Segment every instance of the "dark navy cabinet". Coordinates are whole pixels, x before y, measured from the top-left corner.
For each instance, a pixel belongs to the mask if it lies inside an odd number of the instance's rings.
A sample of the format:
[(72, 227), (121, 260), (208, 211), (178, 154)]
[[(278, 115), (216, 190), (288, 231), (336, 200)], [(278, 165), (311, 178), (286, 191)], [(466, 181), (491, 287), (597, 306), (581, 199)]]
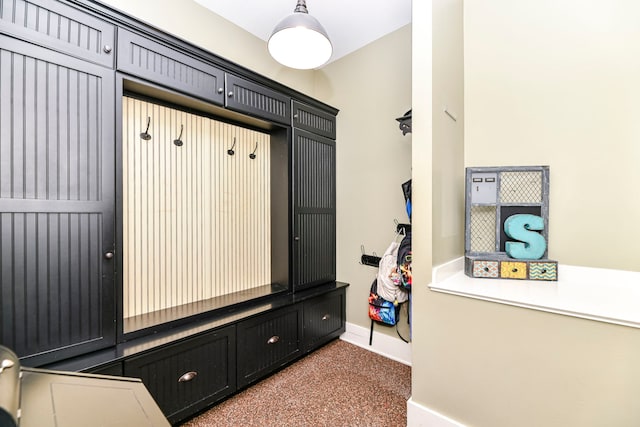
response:
[[(0, 0), (0, 343), (16, 352), (25, 366), (140, 377), (171, 422), (177, 422), (268, 375), (344, 332), (346, 284), (336, 283), (336, 204), (335, 149), (337, 109), (158, 30), (92, 0)], [(125, 96), (138, 96), (268, 133), (273, 140), (271, 181), (278, 190), (271, 200), (274, 223), (272, 241), (272, 282), (273, 293), (251, 295), (247, 300), (207, 304), (205, 310), (196, 312), (181, 306), (174, 311), (188, 313), (170, 319), (170, 308), (156, 316), (162, 320), (132, 333), (123, 327), (122, 194), (122, 103)]]
[(292, 125), (293, 127), (311, 132), (327, 138), (334, 139), (336, 138), (336, 116), (328, 112), (315, 108), (294, 100), (292, 104)]
[(175, 422), (219, 400), (236, 390), (235, 366), (236, 356), (235, 327), (230, 326), (185, 341), (163, 347), (155, 351), (128, 359), (124, 361), (124, 375), (141, 379), (164, 413), (170, 421)]
[(335, 141), (306, 131), (293, 128), (293, 179), (294, 207), (293, 211), (294, 223), (293, 250), (293, 281), (295, 289), (302, 289), (331, 281), (336, 279), (335, 265), (336, 261), (336, 214), (335, 201), (336, 193), (335, 170)]
[(118, 30), (118, 44), (117, 69), (134, 76), (140, 77), (159, 85), (220, 105), (224, 104), (224, 72), (218, 68), (180, 52), (175, 49), (123, 29)]
[(104, 20), (62, 2), (37, 0), (14, 0), (0, 2), (0, 32), (17, 38), (55, 50), (64, 54), (111, 68), (114, 66), (114, 59), (116, 26)]
[(303, 307), (304, 331), (304, 343), (303, 348), (305, 351), (312, 350), (336, 338), (344, 332), (346, 307), (345, 294), (344, 290), (336, 290), (304, 302)]
[(231, 74), (226, 74), (226, 95), (225, 106), (232, 110), (248, 114), (255, 117), (264, 119), (283, 124), (289, 124), (291, 113), (291, 102), (288, 96), (255, 83)]
[(238, 323), (238, 386), (244, 386), (259, 379), (281, 366), (289, 362), (301, 353), (302, 335), (302, 313), (298, 304), (273, 312), (267, 313), (257, 317)]
[(0, 299), (2, 306), (0, 317), (0, 343), (10, 347), (28, 365), (35, 365), (56, 358), (68, 357), (115, 344), (114, 299), (114, 268), (113, 263), (115, 214), (114, 163), (114, 75), (111, 69), (20, 40), (0, 34), (0, 226)]

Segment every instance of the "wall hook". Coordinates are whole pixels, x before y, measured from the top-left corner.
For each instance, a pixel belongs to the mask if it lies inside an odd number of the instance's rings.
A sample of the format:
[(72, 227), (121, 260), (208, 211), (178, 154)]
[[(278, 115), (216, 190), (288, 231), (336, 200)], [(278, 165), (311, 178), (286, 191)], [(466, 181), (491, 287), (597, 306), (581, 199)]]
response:
[(227, 150), (227, 154), (231, 156), (233, 156), (235, 154), (234, 150), (233, 150), (236, 144), (236, 137), (234, 137), (233, 143), (231, 148)]
[(396, 227), (396, 233), (398, 234), (407, 235), (408, 232), (411, 232), (411, 224), (401, 223), (396, 219), (394, 219), (394, 223)]
[(258, 142), (256, 140), (256, 144), (253, 152), (249, 155), (250, 159), (252, 159), (252, 160), (256, 158), (256, 154), (255, 153), (257, 150), (258, 146)]
[(184, 127), (185, 126), (181, 125), (181, 129), (178, 138), (173, 141), (174, 144), (179, 147), (183, 145), (183, 141), (181, 139), (183, 132)]
[(150, 119), (150, 115), (147, 119), (147, 123), (146, 130), (142, 133), (140, 134), (140, 138), (146, 141), (150, 140), (151, 139), (151, 135), (148, 132), (150, 125), (151, 117)]

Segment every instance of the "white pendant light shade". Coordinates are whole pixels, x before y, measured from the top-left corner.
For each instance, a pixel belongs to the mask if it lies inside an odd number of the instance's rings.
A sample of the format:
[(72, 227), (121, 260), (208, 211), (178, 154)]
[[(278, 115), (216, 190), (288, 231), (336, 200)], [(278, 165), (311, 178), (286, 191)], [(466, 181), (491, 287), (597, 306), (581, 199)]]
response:
[(332, 46), (327, 34), (321, 24), (313, 17), (308, 14), (305, 0), (298, 0), (294, 13), (283, 19), (275, 28), (268, 41), (268, 49), (272, 57), (281, 64), (291, 68), (302, 69), (309, 69), (316, 68), (326, 63), (332, 55)]

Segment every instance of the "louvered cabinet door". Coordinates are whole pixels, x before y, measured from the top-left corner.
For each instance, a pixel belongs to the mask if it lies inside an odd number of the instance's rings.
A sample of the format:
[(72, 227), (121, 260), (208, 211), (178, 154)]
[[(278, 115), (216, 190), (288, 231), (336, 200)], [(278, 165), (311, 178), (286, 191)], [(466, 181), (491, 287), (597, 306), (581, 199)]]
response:
[(295, 128), (293, 133), (294, 179), (293, 185), (294, 199), (294, 223), (293, 254), (294, 286), (297, 290), (336, 280), (336, 220), (335, 197), (336, 190), (335, 177), (335, 141)]
[(112, 70), (0, 35), (0, 343), (13, 349), (28, 366), (34, 366), (115, 344), (114, 314), (114, 135), (113, 110), (114, 76)]

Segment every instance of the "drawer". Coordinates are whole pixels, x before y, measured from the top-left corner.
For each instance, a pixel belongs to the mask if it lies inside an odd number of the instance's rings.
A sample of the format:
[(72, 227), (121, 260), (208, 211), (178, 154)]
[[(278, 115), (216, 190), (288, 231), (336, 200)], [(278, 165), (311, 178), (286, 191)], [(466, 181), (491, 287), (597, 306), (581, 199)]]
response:
[(260, 118), (285, 124), (290, 124), (291, 112), (291, 102), (290, 98), (280, 93), (244, 79), (230, 74), (226, 74), (225, 79), (226, 96), (225, 105), (228, 109), (236, 111)]
[(557, 281), (557, 262), (529, 262), (529, 278), (532, 280), (538, 280)]
[(304, 348), (308, 351), (314, 349), (336, 337), (345, 331), (345, 291), (342, 289), (338, 291), (308, 300), (304, 301), (303, 306), (304, 334)]
[(112, 68), (114, 63), (115, 26), (94, 16), (57, 1), (31, 0), (14, 0), (10, 1), (0, 1), (0, 33), (9, 34), (30, 42), (88, 61)]
[(258, 316), (241, 322), (237, 324), (238, 356), (237, 362), (238, 366), (238, 373), (237, 384), (239, 388), (257, 380), (294, 359), (301, 354), (302, 320), (300, 305), (295, 305)]
[(492, 278), (499, 278), (499, 261), (489, 261), (477, 260), (473, 262), (473, 277)]
[(293, 101), (292, 106), (292, 126), (301, 129), (332, 139), (336, 139), (336, 116), (334, 115), (310, 106), (304, 104), (297, 101)]
[(124, 362), (124, 376), (140, 378), (156, 401), (167, 418), (174, 423), (224, 397), (236, 390), (235, 373), (235, 326), (230, 326), (211, 333), (167, 346), (146, 354), (134, 357)]
[(118, 34), (117, 70), (149, 80), (156, 84), (220, 105), (224, 103), (224, 72), (219, 69), (164, 45), (120, 28)]
[(527, 262), (520, 262), (502, 261), (500, 264), (500, 277), (507, 279), (527, 279)]

